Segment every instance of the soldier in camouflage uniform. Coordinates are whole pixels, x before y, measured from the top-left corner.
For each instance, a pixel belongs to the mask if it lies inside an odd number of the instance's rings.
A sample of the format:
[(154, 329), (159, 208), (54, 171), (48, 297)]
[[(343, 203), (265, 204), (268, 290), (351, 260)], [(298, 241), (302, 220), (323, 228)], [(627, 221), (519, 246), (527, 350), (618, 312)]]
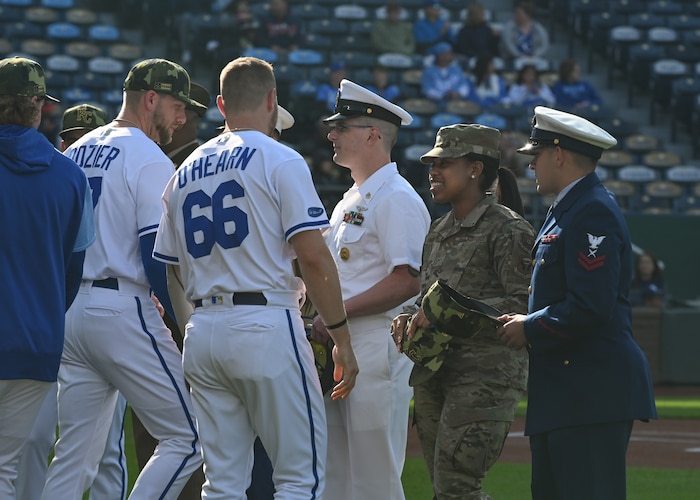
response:
[[(452, 204), (452, 210), (432, 224), (423, 249), (421, 277), (421, 299), (436, 281), (440, 280), (464, 295), (478, 300), (501, 311), (523, 311), (527, 309), (528, 285), (531, 271), (530, 252), (535, 236), (532, 227), (517, 212), (498, 203), (490, 190), (497, 176), (503, 204), (521, 208), (517, 185), (511, 172), (498, 166), (500, 131), (479, 125), (456, 124), (438, 130), (435, 147), (421, 158), (422, 163), (431, 164), (430, 189), (436, 202)], [(476, 320), (467, 313), (463, 323), (463, 332), (453, 330), (440, 367), (415, 363), (410, 382), (414, 385), (415, 417), (423, 452), (430, 474), (436, 499), (489, 499), (489, 495), (482, 491), (482, 479), (499, 456), (514, 416), (514, 411), (526, 386), (527, 354), (525, 350), (508, 350), (500, 343), (495, 322)], [(397, 346), (402, 349), (403, 335), (413, 336), (418, 328), (419, 335), (442, 334), (440, 323), (434, 324), (418, 306), (414, 315), (403, 314), (395, 318), (392, 329)]]

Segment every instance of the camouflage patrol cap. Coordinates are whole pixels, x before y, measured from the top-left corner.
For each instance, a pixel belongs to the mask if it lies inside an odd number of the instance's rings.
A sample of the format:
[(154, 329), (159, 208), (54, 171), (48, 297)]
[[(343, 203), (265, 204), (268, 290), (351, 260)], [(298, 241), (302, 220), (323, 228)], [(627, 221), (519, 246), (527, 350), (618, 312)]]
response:
[(496, 159), (500, 159), (499, 145), (501, 136), (500, 131), (494, 128), (477, 124), (456, 124), (442, 127), (438, 131), (434, 148), (419, 158), (423, 164), (430, 164), (436, 158), (458, 158), (473, 153)]
[(502, 323), (496, 319), (503, 313), (480, 301), (464, 296), (439, 279), (429, 289), (423, 297), (421, 306), (426, 318), (440, 331), (456, 337), (469, 338), (476, 334), (484, 327), (498, 328)]
[(33, 97), (35, 96), (56, 102), (61, 102), (46, 93), (46, 87), (45, 74), (41, 65), (35, 61), (22, 57), (13, 57), (0, 60), (0, 95)]
[(77, 130), (92, 130), (101, 126), (106, 125), (107, 121), (106, 114), (101, 108), (88, 104), (82, 104), (68, 109), (63, 113), (62, 129), (59, 133), (59, 137), (65, 133)]
[[(409, 338), (406, 334), (402, 343), (402, 351), (420, 368), (412, 372), (410, 383), (411, 386), (425, 381), (436, 372), (443, 364), (448, 352), (452, 336), (446, 333), (439, 331), (434, 327), (428, 328), (417, 328), (413, 336)], [(410, 324), (410, 319), (406, 325), (406, 330)]]
[(207, 110), (205, 106), (190, 98), (190, 76), (182, 66), (168, 60), (155, 58), (142, 61), (133, 66), (124, 81), (123, 90), (128, 91), (145, 91), (152, 90), (158, 93), (170, 95), (195, 109), (202, 109)]

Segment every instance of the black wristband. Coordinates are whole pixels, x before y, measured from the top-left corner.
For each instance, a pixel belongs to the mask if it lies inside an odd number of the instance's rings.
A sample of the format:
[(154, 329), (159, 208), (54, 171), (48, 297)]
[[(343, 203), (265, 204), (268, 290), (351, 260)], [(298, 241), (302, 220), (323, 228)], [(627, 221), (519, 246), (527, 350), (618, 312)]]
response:
[(348, 320), (346, 316), (343, 320), (339, 322), (332, 325), (324, 325), (327, 330), (333, 330), (341, 327), (347, 324)]

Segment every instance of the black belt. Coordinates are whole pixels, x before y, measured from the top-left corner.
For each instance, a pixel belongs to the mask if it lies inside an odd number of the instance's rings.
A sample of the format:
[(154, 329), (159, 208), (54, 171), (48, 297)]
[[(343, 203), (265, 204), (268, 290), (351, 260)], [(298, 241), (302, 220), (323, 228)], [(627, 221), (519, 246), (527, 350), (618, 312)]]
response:
[[(235, 305), (267, 305), (267, 300), (262, 292), (238, 292), (232, 294), (232, 302)], [(194, 307), (201, 307), (203, 303), (202, 299), (194, 299)], [(221, 294), (224, 295), (230, 296), (231, 294)]]
[(93, 287), (106, 288), (106, 289), (119, 290), (118, 282), (117, 278), (108, 278), (100, 280), (93, 280)]

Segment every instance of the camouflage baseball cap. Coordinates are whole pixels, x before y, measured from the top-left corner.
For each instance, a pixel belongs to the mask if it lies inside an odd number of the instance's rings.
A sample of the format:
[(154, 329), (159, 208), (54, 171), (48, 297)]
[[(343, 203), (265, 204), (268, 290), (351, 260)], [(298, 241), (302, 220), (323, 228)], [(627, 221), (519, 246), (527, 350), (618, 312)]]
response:
[(480, 301), (464, 296), (439, 279), (431, 286), (422, 299), (421, 307), (427, 319), (440, 331), (459, 338), (469, 338), (474, 336), (484, 327), (498, 328), (502, 323), (496, 320), (502, 313), (496, 309)]
[(92, 130), (101, 126), (106, 125), (107, 121), (106, 114), (101, 108), (88, 104), (82, 104), (68, 109), (63, 113), (62, 129), (59, 134), (60, 137), (65, 133), (77, 130)]
[(46, 89), (45, 73), (41, 65), (35, 61), (21, 57), (13, 57), (0, 60), (0, 95), (21, 96), (32, 97), (37, 96), (55, 102), (60, 102), (59, 100), (47, 94)]
[(158, 93), (170, 95), (183, 102), (195, 109), (202, 109), (207, 110), (205, 106), (190, 98), (190, 77), (186, 70), (176, 63), (163, 59), (155, 58), (142, 61), (133, 66), (124, 81), (123, 90), (128, 91), (145, 91), (152, 90)]
[(456, 124), (442, 127), (438, 131), (434, 148), (419, 158), (423, 164), (430, 164), (436, 158), (459, 158), (469, 153), (473, 153), (496, 159), (500, 159), (499, 147), (501, 134), (497, 129), (477, 124)]

